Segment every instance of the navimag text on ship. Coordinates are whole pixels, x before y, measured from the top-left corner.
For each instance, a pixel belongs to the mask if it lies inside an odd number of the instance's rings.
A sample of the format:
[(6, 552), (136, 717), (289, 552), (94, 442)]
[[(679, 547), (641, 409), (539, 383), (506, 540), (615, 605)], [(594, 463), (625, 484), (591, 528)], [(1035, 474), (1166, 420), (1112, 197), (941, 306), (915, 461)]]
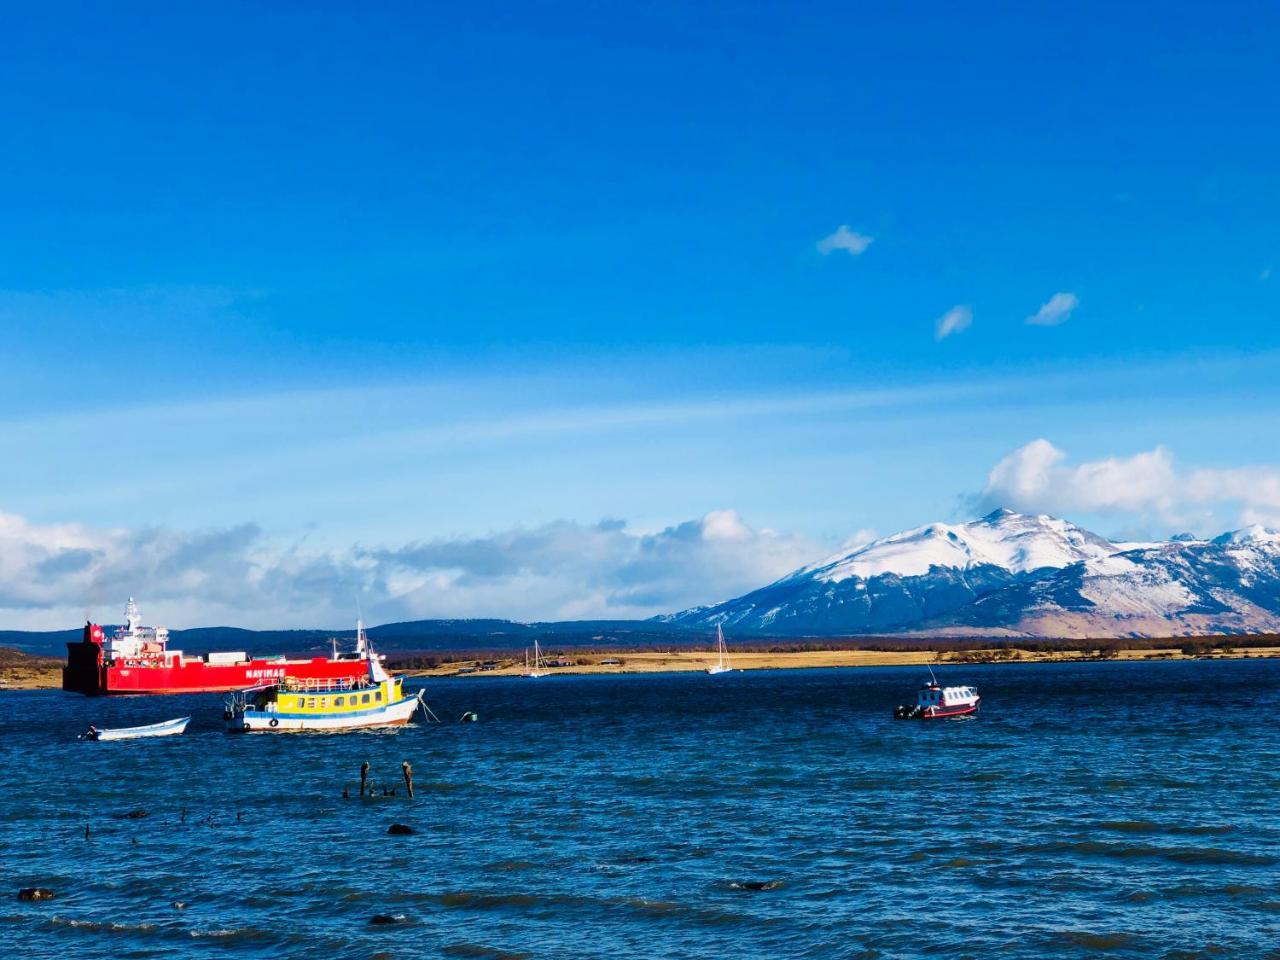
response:
[(166, 628), (142, 626), (135, 602), (131, 597), (125, 609), (125, 625), (116, 628), (108, 639), (102, 626), (87, 622), (81, 641), (68, 643), (68, 659), (63, 671), (63, 690), (90, 695), (225, 692), (290, 678), (321, 681), (354, 680), (367, 674), (365, 651), (359, 639), (354, 652), (338, 653), (335, 646), (331, 656), (297, 658), (253, 656), (245, 652), (211, 652), (204, 658), (168, 648), (169, 636)]

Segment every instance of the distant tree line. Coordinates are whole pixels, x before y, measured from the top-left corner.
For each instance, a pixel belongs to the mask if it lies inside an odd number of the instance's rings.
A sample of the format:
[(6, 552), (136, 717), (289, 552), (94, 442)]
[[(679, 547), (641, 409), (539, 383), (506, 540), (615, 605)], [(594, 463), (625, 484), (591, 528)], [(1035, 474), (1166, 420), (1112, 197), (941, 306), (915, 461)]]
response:
[[(775, 638), (743, 638), (732, 641), (732, 651), (776, 654), (847, 650), (862, 650), (888, 653), (931, 652), (950, 662), (1015, 661), (1025, 652), (1072, 654), (1098, 660), (1116, 659), (1122, 650), (1176, 649), (1186, 656), (1208, 656), (1246, 649), (1280, 647), (1280, 634), (1265, 634), (1183, 637), (1078, 639), (1072, 638), (951, 637), (919, 638), (893, 637)], [(445, 651), (411, 651), (388, 654), (388, 665), (398, 670), (431, 670), (446, 665), (491, 661), (510, 663), (520, 661), (510, 647), (461, 649)], [(579, 665), (592, 665), (602, 658), (637, 652), (655, 653), (705, 651), (712, 645), (708, 642), (610, 644), (585, 648), (581, 646), (543, 647), (543, 655), (549, 659), (568, 659)]]

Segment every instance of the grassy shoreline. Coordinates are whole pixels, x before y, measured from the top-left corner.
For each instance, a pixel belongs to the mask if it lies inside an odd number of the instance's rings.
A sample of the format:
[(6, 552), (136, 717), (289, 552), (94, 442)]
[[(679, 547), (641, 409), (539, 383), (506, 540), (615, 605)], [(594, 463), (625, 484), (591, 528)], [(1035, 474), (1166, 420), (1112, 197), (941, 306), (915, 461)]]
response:
[[(883, 666), (974, 665), (993, 663), (1035, 663), (1270, 658), (1280, 658), (1280, 646), (1217, 649), (1212, 652), (1188, 654), (1178, 647), (1117, 648), (1100, 655), (1090, 649), (1041, 649), (1004, 646), (966, 650), (936, 650), (886, 651), (862, 649), (843, 649), (792, 651), (734, 651), (731, 655), (733, 669), (753, 670), (813, 668), (849, 668)], [(648, 650), (574, 654), (569, 665), (547, 668), (547, 674), (624, 674), (701, 671), (716, 661), (714, 650), (687, 650), (658, 652)], [(9, 651), (0, 660), (0, 690), (58, 689), (61, 684), (61, 662), (51, 658), (33, 657)], [(392, 667), (418, 678), (519, 676), (524, 670), (523, 660), (511, 657), (496, 660), (495, 667), (483, 668), (485, 661), (472, 658), (448, 659), (429, 669), (398, 665), (392, 656)], [(600, 662), (617, 659), (617, 664)]]
[[(831, 650), (789, 652), (735, 652), (731, 654), (732, 667), (744, 670), (882, 666), (971, 665), (991, 663), (1034, 663), (1215, 659), (1280, 658), (1280, 647), (1262, 647), (1192, 655), (1185, 654), (1177, 647), (1142, 649), (1120, 649), (1101, 657), (1081, 650), (1046, 650), (1003, 648), (957, 652), (925, 650), (915, 651)], [(547, 674), (616, 674), (701, 671), (716, 661), (715, 651), (628, 652), (578, 656), (578, 660), (594, 661), (549, 668)], [(409, 675), (421, 677), (470, 677), (517, 676), (525, 670), (522, 660), (508, 659), (493, 668), (458, 674), (459, 668), (480, 667), (476, 660), (450, 661), (429, 669), (408, 669)], [(606, 659), (620, 660), (616, 665), (599, 663)]]
[(7, 690), (58, 689), (61, 685), (61, 674), (62, 662), (54, 658), (28, 655), (12, 648), (0, 647), (0, 691)]

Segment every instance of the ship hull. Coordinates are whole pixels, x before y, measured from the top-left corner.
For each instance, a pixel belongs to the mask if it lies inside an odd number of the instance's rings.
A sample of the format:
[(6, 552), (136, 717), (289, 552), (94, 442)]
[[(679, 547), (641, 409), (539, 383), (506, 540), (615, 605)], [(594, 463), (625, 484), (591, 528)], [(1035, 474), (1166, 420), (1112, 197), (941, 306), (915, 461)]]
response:
[(333, 732), (404, 725), (410, 722), (421, 701), (420, 695), (414, 695), (388, 705), (362, 711), (326, 714), (261, 711), (249, 711), (234, 714), (226, 719), (226, 730), (235, 733)]
[(921, 719), (938, 719), (968, 715), (978, 712), (978, 703), (962, 705), (951, 707), (936, 707), (922, 712)]
[(316, 658), (305, 660), (279, 660), (255, 659), (235, 664), (211, 664), (200, 662), (165, 665), (98, 663), (87, 657), (79, 657), (73, 649), (63, 672), (63, 690), (92, 696), (109, 695), (182, 694), (232, 691), (289, 678), (301, 680), (325, 680), (354, 679), (367, 675), (367, 665), (363, 660)]

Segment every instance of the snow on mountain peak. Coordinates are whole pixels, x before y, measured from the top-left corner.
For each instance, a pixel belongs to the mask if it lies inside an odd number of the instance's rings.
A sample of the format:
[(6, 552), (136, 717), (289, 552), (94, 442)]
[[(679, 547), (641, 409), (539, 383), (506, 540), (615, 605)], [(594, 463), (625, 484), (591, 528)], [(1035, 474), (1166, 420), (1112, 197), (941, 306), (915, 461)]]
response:
[(885, 574), (916, 576), (927, 574), (932, 567), (961, 568), (990, 564), (1020, 574), (1043, 568), (1062, 568), (1074, 562), (1112, 555), (1117, 546), (1071, 523), (1045, 515), (1031, 516), (1000, 508), (979, 519), (957, 525), (935, 523), (898, 533), (805, 567), (785, 579), (789, 580), (811, 578), (834, 583), (854, 577), (866, 579)]
[(1213, 539), (1212, 543), (1216, 545), (1239, 545), (1280, 546), (1280, 531), (1256, 523), (1237, 530), (1225, 533)]

